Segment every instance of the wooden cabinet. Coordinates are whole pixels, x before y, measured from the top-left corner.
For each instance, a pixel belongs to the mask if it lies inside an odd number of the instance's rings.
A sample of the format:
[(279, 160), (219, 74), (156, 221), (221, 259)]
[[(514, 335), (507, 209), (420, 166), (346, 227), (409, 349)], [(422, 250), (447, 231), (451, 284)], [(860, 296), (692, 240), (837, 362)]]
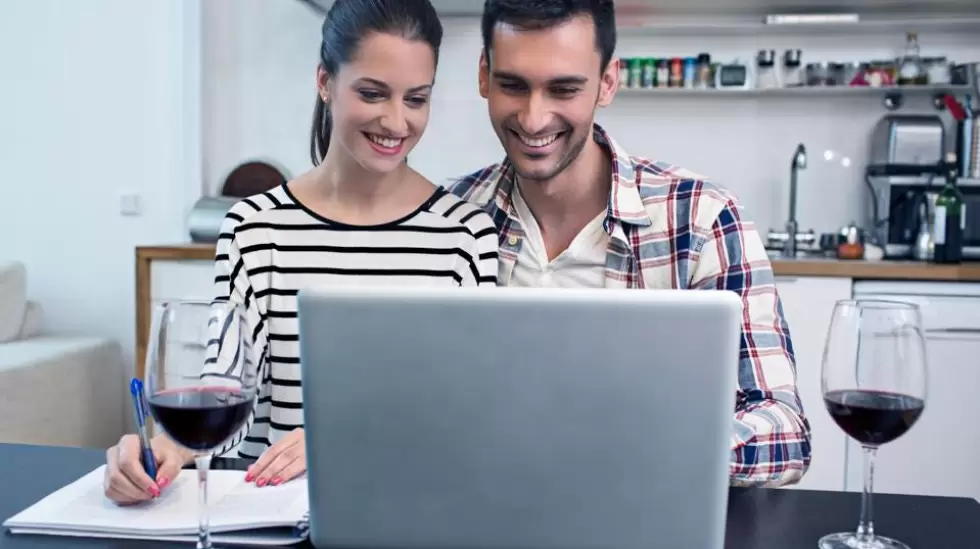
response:
[(144, 373), (146, 350), (150, 331), (151, 315), (153, 308), (169, 300), (209, 300), (213, 298), (214, 266), (213, 268), (214, 247), (209, 245), (184, 245), (179, 247), (141, 247), (136, 249), (136, 375), (142, 378)]
[(838, 300), (851, 298), (852, 282), (851, 278), (825, 277), (785, 277), (779, 276), (776, 283), (790, 331), (797, 362), (797, 382), (806, 415), (811, 425), (813, 450), (810, 468), (802, 480), (792, 488), (841, 491), (845, 489), (846, 453), (846, 437), (827, 412), (822, 399), (821, 384), (821, 363), (824, 344), (834, 305)]

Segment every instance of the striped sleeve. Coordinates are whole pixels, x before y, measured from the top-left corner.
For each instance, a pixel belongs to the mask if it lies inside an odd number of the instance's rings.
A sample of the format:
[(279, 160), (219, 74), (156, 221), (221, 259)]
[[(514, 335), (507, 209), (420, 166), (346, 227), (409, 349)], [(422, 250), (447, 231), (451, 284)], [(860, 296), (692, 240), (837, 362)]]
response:
[[(258, 307), (237, 240), (237, 230), (247, 214), (254, 210), (247, 200), (234, 205), (224, 219), (216, 246), (214, 292), (215, 300), (224, 300), (244, 306), (244, 326), (236, 330), (234, 325), (235, 319), (225, 317), (223, 322), (219, 315), (212, 316), (207, 363), (203, 377), (225, 378), (241, 379), (241, 366), (248, 360), (257, 367), (250, 375), (258, 376), (250, 382), (258, 384), (258, 392), (262, 391), (261, 382), (264, 378), (267, 332), (265, 319)], [(224, 446), (214, 452), (215, 456), (224, 454), (238, 446), (250, 430), (254, 422), (257, 403), (260, 395), (256, 395), (255, 403), (246, 423)], [(240, 339), (240, 334), (246, 341), (229, 341), (228, 339)]]
[(492, 219), (486, 212), (474, 206), (473, 211), (465, 216), (462, 221), (473, 237), (469, 277), (464, 278), (463, 285), (492, 286), (497, 286), (498, 264), (498, 235)]
[(730, 199), (721, 209), (700, 249), (691, 284), (692, 288), (733, 291), (741, 298), (743, 305), (742, 333), (740, 346), (737, 401), (734, 422), (730, 476), (733, 485), (779, 486), (798, 482), (809, 466), (811, 453), (810, 428), (797, 390), (795, 358), (789, 332), (776, 289), (770, 261), (758, 233), (741, 221), (738, 205)]

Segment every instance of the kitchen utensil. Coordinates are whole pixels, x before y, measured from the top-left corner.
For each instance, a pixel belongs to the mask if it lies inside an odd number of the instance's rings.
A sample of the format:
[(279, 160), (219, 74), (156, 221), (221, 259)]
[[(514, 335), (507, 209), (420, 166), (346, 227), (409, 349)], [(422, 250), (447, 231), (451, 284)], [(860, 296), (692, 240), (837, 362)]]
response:
[(223, 182), (221, 195), (231, 197), (244, 198), (267, 191), (284, 184), (288, 179), (283, 170), (266, 161), (252, 160), (241, 164), (234, 168)]
[(842, 228), (841, 233), (841, 240), (838, 245), (837, 250), (837, 255), (839, 259), (855, 260), (863, 259), (864, 253), (864, 242), (865, 238), (864, 233), (853, 221), (851, 224)]
[(221, 226), (228, 211), (240, 199), (233, 197), (202, 197), (195, 203), (187, 217), (187, 224), (190, 238), (192, 242), (217, 242)]
[(918, 260), (923, 261), (928, 261), (932, 259), (934, 255), (934, 245), (932, 219), (929, 215), (926, 201), (922, 200), (919, 205), (919, 227), (915, 242), (913, 249), (913, 257)]

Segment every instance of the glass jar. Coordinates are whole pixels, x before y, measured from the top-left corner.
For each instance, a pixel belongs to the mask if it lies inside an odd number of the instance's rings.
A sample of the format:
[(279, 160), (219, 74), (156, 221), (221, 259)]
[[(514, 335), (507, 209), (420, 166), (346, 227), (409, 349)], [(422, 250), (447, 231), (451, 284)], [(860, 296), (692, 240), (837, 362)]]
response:
[(676, 57), (671, 59), (669, 81), (670, 87), (683, 87), (683, 58)]
[(702, 53), (697, 56), (696, 63), (696, 70), (695, 87), (699, 89), (706, 89), (711, 87), (712, 81), (712, 71), (711, 58), (708, 53)]
[(949, 84), (951, 81), (951, 72), (949, 64), (946, 57), (931, 57), (922, 59), (927, 75), (929, 84)]
[(810, 63), (806, 65), (806, 82), (807, 86), (826, 86), (830, 85), (830, 64), (826, 62), (817, 62), (815, 63)]

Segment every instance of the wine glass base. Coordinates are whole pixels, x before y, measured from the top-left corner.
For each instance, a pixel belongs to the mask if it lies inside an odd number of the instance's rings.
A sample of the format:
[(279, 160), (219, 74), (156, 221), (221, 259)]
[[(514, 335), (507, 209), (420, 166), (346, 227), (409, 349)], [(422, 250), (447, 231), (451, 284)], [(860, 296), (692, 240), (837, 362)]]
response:
[(880, 536), (876, 536), (870, 540), (863, 540), (858, 538), (854, 532), (843, 532), (841, 533), (830, 534), (820, 538), (818, 545), (819, 549), (910, 549), (907, 545), (900, 541), (885, 537)]

